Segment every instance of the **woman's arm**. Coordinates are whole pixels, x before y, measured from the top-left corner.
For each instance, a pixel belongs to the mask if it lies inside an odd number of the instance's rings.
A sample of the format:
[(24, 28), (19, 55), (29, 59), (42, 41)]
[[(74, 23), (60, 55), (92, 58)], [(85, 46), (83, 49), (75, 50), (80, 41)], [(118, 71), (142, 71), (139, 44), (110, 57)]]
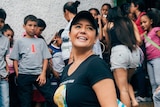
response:
[(93, 87), (92, 87), (96, 94), (99, 102), (101, 106), (102, 107), (118, 107), (117, 101), (116, 90), (115, 92), (115, 87), (114, 83), (112, 79), (104, 79), (94, 84)]
[(141, 46), (140, 45), (142, 44), (142, 41), (141, 36), (139, 32), (136, 24), (132, 21), (133, 26), (135, 35), (137, 41), (137, 45)]

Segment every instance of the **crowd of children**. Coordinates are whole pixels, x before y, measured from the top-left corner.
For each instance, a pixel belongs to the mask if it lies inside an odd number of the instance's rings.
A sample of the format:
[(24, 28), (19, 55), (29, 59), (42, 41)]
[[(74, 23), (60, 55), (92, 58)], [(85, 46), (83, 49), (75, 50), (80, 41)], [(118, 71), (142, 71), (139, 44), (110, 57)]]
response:
[[(131, 3), (125, 3), (120, 6), (113, 7), (109, 4), (105, 3), (102, 5), (100, 10), (94, 7), (87, 10), (92, 14), (92, 15), (98, 28), (98, 38), (93, 47), (93, 52), (105, 61), (109, 65), (112, 72), (117, 90), (117, 97), (128, 107), (138, 107), (139, 102), (154, 100), (154, 107), (158, 107), (160, 104), (160, 81), (159, 77), (160, 75), (159, 71), (160, 67), (159, 65), (160, 61), (160, 10), (153, 8), (146, 8), (143, 0), (131, 0)], [(69, 38), (70, 32), (70, 26), (74, 17), (75, 17), (78, 11), (79, 0), (74, 2), (68, 2), (64, 4), (63, 10), (65, 19), (69, 22), (67, 26), (54, 34), (48, 45), (42, 35), (42, 33), (47, 26), (44, 20), (33, 15), (27, 15), (24, 19), (24, 23), (23, 27), (25, 30), (24, 37), (14, 41), (14, 32), (10, 25), (4, 23), (7, 15), (4, 9), (0, 9), (0, 85), (0, 107), (57, 107), (53, 101), (53, 97), (54, 93), (60, 84), (63, 71), (65, 66), (74, 62), (74, 52), (72, 49), (72, 45)], [(49, 63), (52, 71), (48, 75), (47, 69)]]

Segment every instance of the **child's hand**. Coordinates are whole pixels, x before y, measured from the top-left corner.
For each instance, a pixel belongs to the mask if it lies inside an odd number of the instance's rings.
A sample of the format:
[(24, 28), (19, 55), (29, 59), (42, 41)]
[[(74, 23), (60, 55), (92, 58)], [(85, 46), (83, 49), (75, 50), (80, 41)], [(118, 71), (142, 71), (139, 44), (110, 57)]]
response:
[(44, 74), (40, 74), (37, 79), (36, 81), (37, 81), (40, 86), (44, 85), (46, 82), (46, 76)]

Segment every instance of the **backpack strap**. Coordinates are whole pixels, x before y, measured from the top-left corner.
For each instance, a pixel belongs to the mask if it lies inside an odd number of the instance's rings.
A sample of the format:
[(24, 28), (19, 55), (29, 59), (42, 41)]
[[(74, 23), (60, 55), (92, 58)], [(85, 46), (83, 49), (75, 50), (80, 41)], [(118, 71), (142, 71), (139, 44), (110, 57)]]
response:
[(160, 50), (160, 46), (158, 45), (145, 34), (144, 33), (144, 38), (155, 47)]

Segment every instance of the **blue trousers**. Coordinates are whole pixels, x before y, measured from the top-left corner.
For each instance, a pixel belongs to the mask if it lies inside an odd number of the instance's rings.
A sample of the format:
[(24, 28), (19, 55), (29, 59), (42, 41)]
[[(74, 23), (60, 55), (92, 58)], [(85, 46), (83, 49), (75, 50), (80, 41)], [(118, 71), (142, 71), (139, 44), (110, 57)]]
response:
[(9, 107), (9, 84), (7, 80), (3, 79), (1, 79), (0, 82), (0, 107)]

